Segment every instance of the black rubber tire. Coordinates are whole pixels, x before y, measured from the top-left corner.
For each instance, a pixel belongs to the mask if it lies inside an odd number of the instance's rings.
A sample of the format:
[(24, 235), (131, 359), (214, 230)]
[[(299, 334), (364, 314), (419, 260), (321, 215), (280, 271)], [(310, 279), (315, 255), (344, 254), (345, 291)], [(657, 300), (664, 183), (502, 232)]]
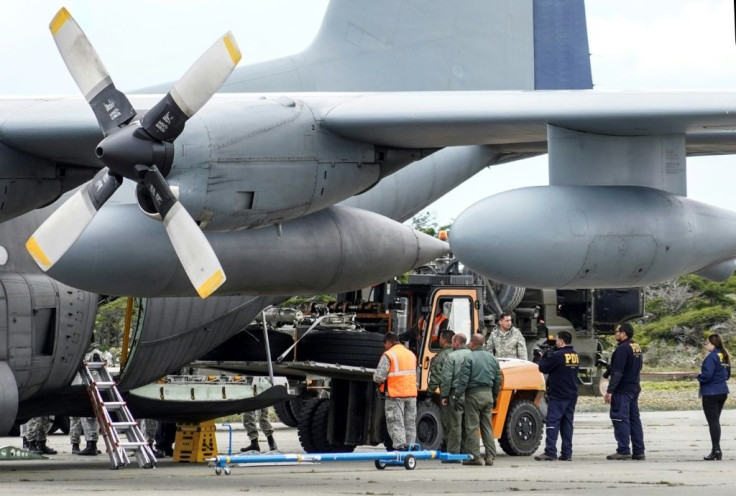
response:
[(323, 330), (325, 331), (313, 331), (302, 339), (297, 346), (297, 359), (301, 361), (312, 361), (333, 363), (350, 366), (376, 367), (381, 356), (384, 352), (383, 335), (379, 333), (356, 331)]
[(327, 439), (327, 434), (329, 411), (329, 399), (323, 398), (324, 399), (319, 399), (313, 415), (311, 424), (312, 442), (317, 452), (327, 453), (332, 451)]
[(499, 439), (499, 443), (504, 452), (511, 456), (528, 456), (533, 454), (537, 449), (541, 442), (544, 430), (544, 423), (541, 414), (538, 409), (531, 401), (525, 400), (518, 400), (511, 403), (508, 411), (501, 438)]
[(305, 452), (310, 453), (316, 453), (318, 451), (313, 441), (312, 432), (312, 422), (316, 408), (320, 405), (321, 399), (319, 398), (314, 398), (305, 402), (301, 412), (297, 427), (297, 432), (300, 443)]
[(415, 456), (411, 455), (407, 455), (404, 460), (404, 466), (406, 470), (414, 470), (416, 466), (416, 460)]
[(278, 403), (273, 405), (276, 414), (281, 422), (289, 427), (297, 427), (298, 423), (298, 419), (294, 414), (290, 406), (290, 402), (286, 401), (287, 402)]
[[(246, 330), (238, 333), (199, 359), (207, 361), (265, 361), (267, 357), (262, 330)], [(276, 358), (294, 343), (292, 336), (280, 331), (268, 330), (269, 347), (272, 361)], [(293, 361), (293, 350), (283, 359)]]
[(442, 443), (444, 434), (442, 429), (440, 408), (434, 403), (428, 400), (419, 400), (417, 404), (416, 429), (416, 442), (419, 443), (424, 450), (439, 450)]
[(342, 444), (337, 445), (329, 443), (327, 436), (330, 406), (330, 399), (326, 398), (321, 398), (314, 412), (312, 419), (312, 441), (314, 446), (318, 452), (327, 453), (351, 452), (355, 450), (355, 446), (349, 446)]
[(289, 407), (295, 419), (299, 420), (305, 402), (310, 398), (315, 397), (313, 394), (306, 392), (308, 393), (302, 393), (302, 395), (293, 399), (289, 401)]

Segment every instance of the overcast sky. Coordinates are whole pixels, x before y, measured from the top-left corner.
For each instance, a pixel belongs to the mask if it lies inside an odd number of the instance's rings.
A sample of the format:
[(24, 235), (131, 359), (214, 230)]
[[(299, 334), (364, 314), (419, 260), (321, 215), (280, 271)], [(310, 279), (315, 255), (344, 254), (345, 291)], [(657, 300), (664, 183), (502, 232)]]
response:
[[(233, 31), (244, 57), (240, 64), (253, 63), (295, 53), (304, 48), (315, 35), (327, 4), (326, 0), (250, 0), (226, 1), (156, 0), (115, 2), (92, 0), (24, 0), (4, 3), (0, 24), (0, 95), (79, 94), (48, 32), (48, 24), (61, 5), (66, 6), (93, 43), (118, 87), (127, 90), (178, 79), (198, 56), (226, 31)], [(733, 4), (730, 0), (586, 0), (593, 78), (597, 89), (681, 89), (736, 88), (736, 51)], [(449, 222), (472, 203), (497, 192), (525, 186), (547, 184), (546, 157), (489, 168), (428, 208), (441, 223)], [(688, 159), (688, 192), (691, 197), (736, 211), (736, 196), (730, 190), (736, 183), (736, 157)]]

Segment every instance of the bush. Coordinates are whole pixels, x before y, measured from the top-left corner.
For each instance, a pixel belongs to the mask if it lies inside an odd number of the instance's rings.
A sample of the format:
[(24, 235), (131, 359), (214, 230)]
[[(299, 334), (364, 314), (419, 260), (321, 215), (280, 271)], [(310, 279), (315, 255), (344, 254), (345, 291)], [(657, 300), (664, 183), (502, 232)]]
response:
[(643, 361), (647, 368), (661, 368), (671, 370), (698, 370), (704, 357), (702, 347), (680, 343), (674, 346), (663, 340), (658, 340), (649, 343), (646, 347), (644, 351)]
[(636, 332), (637, 342), (644, 345), (657, 340), (663, 340), (692, 345), (699, 345), (703, 341), (704, 331), (729, 321), (732, 317), (732, 309), (720, 306), (697, 309), (689, 309), (680, 313), (663, 317), (639, 327)]

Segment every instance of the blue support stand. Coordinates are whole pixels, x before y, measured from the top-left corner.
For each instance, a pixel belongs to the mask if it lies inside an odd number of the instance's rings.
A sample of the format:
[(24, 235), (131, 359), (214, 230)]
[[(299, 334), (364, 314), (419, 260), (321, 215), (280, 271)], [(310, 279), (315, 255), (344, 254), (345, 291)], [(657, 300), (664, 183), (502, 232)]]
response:
[(221, 425), (229, 429), (228, 448), (228, 456), (232, 456), (232, 440), (233, 430), (232, 425), (228, 423), (225, 423)]
[(390, 466), (403, 466), (408, 470), (413, 470), (416, 466), (416, 461), (433, 459), (462, 461), (472, 459), (472, 454), (455, 454), (431, 450), (421, 450), (418, 444), (410, 446), (409, 451), (373, 452), (349, 453), (324, 453), (290, 454), (245, 455), (225, 456), (219, 455), (209, 461), (214, 463), (215, 472), (218, 476), (224, 471), (226, 475), (230, 475), (230, 468), (234, 465), (263, 464), (331, 462), (336, 461), (368, 461), (373, 460), (377, 469), (384, 469)]

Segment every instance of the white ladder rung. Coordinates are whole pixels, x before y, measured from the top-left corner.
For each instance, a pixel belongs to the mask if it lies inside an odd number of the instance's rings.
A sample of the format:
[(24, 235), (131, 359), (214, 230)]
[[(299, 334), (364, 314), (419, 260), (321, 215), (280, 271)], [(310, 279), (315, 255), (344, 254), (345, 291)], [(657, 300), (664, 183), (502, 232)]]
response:
[(137, 425), (139, 424), (135, 421), (118, 421), (114, 422), (111, 422), (110, 425), (114, 428), (126, 428)]
[(114, 444), (122, 448), (126, 448), (137, 447), (147, 445), (147, 442), (143, 441), (120, 441)]

